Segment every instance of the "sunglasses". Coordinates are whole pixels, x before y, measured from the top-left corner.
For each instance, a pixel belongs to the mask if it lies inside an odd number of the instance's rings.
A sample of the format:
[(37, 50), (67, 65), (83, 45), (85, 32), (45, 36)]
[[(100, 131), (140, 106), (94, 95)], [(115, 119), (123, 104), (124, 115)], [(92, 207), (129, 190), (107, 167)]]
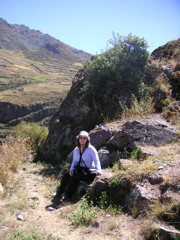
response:
[(81, 139), (86, 140), (88, 138), (86, 137), (78, 137)]

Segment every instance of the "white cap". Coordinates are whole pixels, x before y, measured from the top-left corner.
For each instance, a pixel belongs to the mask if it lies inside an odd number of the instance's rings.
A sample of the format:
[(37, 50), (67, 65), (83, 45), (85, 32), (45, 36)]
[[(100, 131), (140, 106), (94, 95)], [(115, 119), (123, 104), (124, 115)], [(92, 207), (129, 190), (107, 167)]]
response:
[(90, 139), (88, 132), (84, 131), (82, 131), (79, 133), (79, 137), (81, 136), (88, 137), (86, 138)]

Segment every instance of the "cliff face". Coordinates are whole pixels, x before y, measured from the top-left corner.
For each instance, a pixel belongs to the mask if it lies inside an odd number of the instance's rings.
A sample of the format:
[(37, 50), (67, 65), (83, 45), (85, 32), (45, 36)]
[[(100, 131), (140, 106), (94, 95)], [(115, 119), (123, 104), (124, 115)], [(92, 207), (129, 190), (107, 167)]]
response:
[(94, 127), (96, 123), (96, 120), (93, 108), (89, 108), (91, 107), (81, 99), (81, 95), (80, 91), (83, 85), (85, 74), (86, 76), (86, 68), (78, 72), (75, 77), (71, 88), (66, 98), (63, 102), (60, 109), (53, 117), (51, 121), (49, 130), (49, 134), (44, 145), (38, 154), (36, 158), (46, 161), (52, 160), (51, 161), (59, 159), (73, 148), (75, 143), (75, 137), (81, 129), (87, 130), (88, 131)]
[(13, 120), (24, 116), (31, 113), (39, 110), (43, 108), (44, 104), (40, 104), (30, 105), (29, 106), (13, 104), (8, 102), (0, 102), (0, 110), (1, 108), (0, 115), (0, 123), (7, 124), (8, 122)]
[(3, 142), (7, 135), (9, 135), (14, 126), (16, 126), (21, 123), (39, 122), (44, 126), (49, 126), (49, 123), (51, 118), (55, 113), (57, 104), (54, 103), (54, 107), (52, 103), (51, 102), (51, 106), (46, 103), (42, 103), (30, 105), (20, 105), (14, 104), (7, 102), (0, 102), (0, 144)]

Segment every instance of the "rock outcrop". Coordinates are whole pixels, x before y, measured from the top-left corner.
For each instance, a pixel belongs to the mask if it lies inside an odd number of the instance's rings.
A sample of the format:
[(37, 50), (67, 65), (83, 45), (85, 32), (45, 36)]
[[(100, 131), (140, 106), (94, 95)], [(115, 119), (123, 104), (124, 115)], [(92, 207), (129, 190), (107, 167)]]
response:
[(137, 146), (144, 146), (148, 145), (159, 146), (163, 144), (167, 144), (172, 142), (176, 135), (175, 129), (159, 122), (155, 121), (127, 121), (123, 126), (121, 131), (119, 131), (108, 141), (108, 145), (114, 147), (115, 147), (120, 150), (122, 150), (125, 148), (133, 148)]
[[(96, 104), (93, 99), (89, 102), (85, 102), (82, 98), (81, 90), (84, 84), (88, 71), (85, 67), (76, 74), (71, 88), (66, 98), (63, 102), (59, 111), (54, 116), (51, 122), (51, 125), (49, 129), (49, 134), (42, 148), (37, 155), (36, 160), (55, 162), (60, 161), (66, 157), (69, 152), (71, 152), (75, 144), (75, 136), (82, 130), (90, 131), (94, 126), (103, 122), (102, 109), (98, 109)], [(168, 101), (166, 100), (172, 97), (178, 100), (179, 98), (179, 69), (177, 65), (177, 46), (179, 43), (178, 39), (171, 50), (171, 42), (168, 44), (162, 47), (159, 53), (152, 53), (150, 63), (147, 67), (146, 72), (144, 77), (146, 84), (152, 86), (153, 89), (152, 94), (156, 100), (156, 106), (157, 110), (162, 110), (163, 100)], [(153, 140), (155, 132), (152, 136), (148, 136), (155, 145), (160, 135), (166, 134), (165, 130), (157, 133), (155, 140)], [(126, 145), (128, 140), (124, 134), (122, 138), (120, 135), (121, 145)], [(168, 52), (172, 50), (170, 55), (166, 60), (164, 54), (160, 54), (165, 48)], [(147, 132), (141, 135), (146, 138), (145, 145), (148, 140), (146, 134), (148, 131), (148, 126), (142, 128), (145, 132)], [(123, 94), (119, 99), (123, 98), (122, 101), (126, 98)], [(120, 114), (119, 109), (118, 108), (116, 115)], [(134, 139), (132, 143), (140, 141)], [(175, 64), (172, 65), (173, 58)], [(172, 135), (170, 138), (175, 134), (172, 131)], [(131, 146), (132, 141), (130, 143)]]
[(162, 103), (161, 101), (167, 98), (172, 98), (178, 100), (180, 100), (180, 72), (179, 57), (180, 39), (179, 39), (172, 41), (156, 49), (152, 52), (149, 65), (147, 67), (145, 76), (146, 82), (147, 84), (152, 86), (153, 88), (153, 96), (155, 97), (156, 101), (156, 106), (158, 110), (162, 110)]
[(44, 106), (46, 104), (37, 104), (33, 105), (33, 104), (28, 106), (22, 105), (13, 104), (8, 102), (0, 102), (0, 123), (4, 123), (4, 124), (8, 123), (8, 122), (13, 120), (24, 116), (33, 112), (35, 112), (41, 110)]
[(58, 161), (63, 158), (63, 155), (71, 151), (75, 145), (75, 138), (79, 133), (82, 129), (88, 131), (94, 128), (97, 123), (97, 117), (94, 111), (94, 108), (89, 106), (87, 103), (82, 100), (81, 95), (81, 90), (86, 73), (86, 68), (78, 72), (75, 77), (73, 81), (72, 86), (66, 98), (63, 102), (59, 111), (53, 116), (49, 130), (49, 134), (46, 140), (44, 145), (37, 155), (35, 160), (39, 159), (42, 161)]

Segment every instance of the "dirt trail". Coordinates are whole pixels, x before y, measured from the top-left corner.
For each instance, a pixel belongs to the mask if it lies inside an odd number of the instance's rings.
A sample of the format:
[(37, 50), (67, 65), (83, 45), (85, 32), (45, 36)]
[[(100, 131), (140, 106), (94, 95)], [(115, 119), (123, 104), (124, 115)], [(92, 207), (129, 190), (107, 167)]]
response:
[[(139, 227), (133, 227), (135, 223), (138, 224), (137, 221), (125, 215), (121, 215), (115, 216), (105, 213), (101, 213), (96, 220), (99, 224), (98, 228), (90, 226), (88, 227), (83, 226), (79, 227), (74, 227), (68, 219), (67, 216), (71, 216), (73, 212), (77, 206), (72, 204), (68, 204), (54, 211), (47, 211), (45, 207), (51, 204), (48, 186), (45, 182), (44, 178), (41, 173), (43, 167), (30, 163), (26, 163), (16, 174), (16, 179), (20, 178), (20, 186), (17, 192), (12, 195), (15, 195), (11, 197), (11, 201), (22, 201), (19, 196), (25, 194), (26, 200), (30, 201), (34, 204), (34, 208), (30, 207), (27, 209), (19, 211), (19, 214), (23, 216), (24, 221), (17, 221), (17, 215), (11, 215), (11, 224), (15, 228), (20, 228), (26, 231), (30, 231), (33, 229), (38, 229), (38, 231), (45, 232), (54, 236), (58, 237), (63, 240), (89, 240), (93, 239), (100, 240), (112, 240), (116, 239), (131, 240), (141, 240), (142, 238), (139, 234)], [(34, 201), (29, 199), (34, 198)], [(7, 206), (4, 202), (4, 207)]]

